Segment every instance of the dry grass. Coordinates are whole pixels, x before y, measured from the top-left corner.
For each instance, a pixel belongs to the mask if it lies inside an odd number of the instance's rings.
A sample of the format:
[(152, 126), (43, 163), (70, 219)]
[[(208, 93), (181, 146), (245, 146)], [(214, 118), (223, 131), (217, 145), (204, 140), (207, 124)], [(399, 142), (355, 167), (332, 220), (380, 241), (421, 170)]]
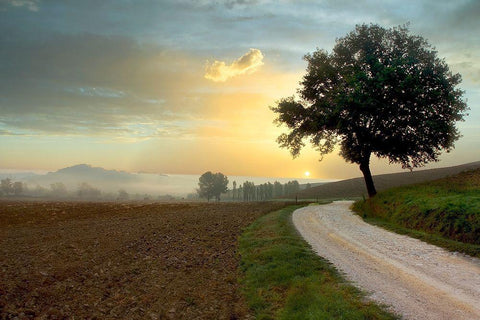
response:
[(0, 202), (0, 318), (44, 318), (59, 319), (68, 318), (111, 319), (115, 318), (146, 319), (242, 319), (251, 317), (248, 308), (238, 290), (238, 269), (237, 238), (244, 228), (260, 216), (285, 205), (281, 203), (232, 203), (208, 204), (204, 203), (140, 204), (36, 202)]
[[(408, 171), (400, 173), (376, 175), (373, 177), (377, 191), (380, 191), (395, 187), (434, 180), (457, 174), (468, 170), (472, 170), (480, 168), (480, 161), (457, 166), (434, 169)], [(298, 199), (327, 199), (352, 198), (359, 198), (368, 196), (363, 177), (350, 179), (329, 183), (303, 190), (298, 193)], [(290, 198), (295, 197), (295, 195), (289, 195)], [(373, 172), (376, 169), (372, 168)]]

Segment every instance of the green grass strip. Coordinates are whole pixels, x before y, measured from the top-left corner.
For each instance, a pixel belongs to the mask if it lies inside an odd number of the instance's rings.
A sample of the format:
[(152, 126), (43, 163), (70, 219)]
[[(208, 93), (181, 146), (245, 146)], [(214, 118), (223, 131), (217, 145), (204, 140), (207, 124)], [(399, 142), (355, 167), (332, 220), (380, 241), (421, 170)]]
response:
[(436, 234), (432, 234), (424, 231), (407, 228), (381, 218), (375, 217), (367, 217), (363, 216), (363, 220), (368, 223), (381, 227), (385, 229), (399, 234), (406, 235), (443, 248), (449, 251), (454, 252), (459, 252), (475, 257), (480, 258), (480, 245), (465, 243), (449, 239)]
[(239, 240), (239, 250), (241, 257), (241, 268), (243, 272), (241, 283), (247, 300), (257, 319), (286, 319), (290, 320), (301, 319), (399, 319), (384, 308), (365, 299), (365, 295), (342, 278), (330, 263), (314, 253), (311, 248), (297, 232), (291, 221), (291, 213), (301, 206), (292, 206), (269, 214), (260, 218), (249, 227), (242, 235)]

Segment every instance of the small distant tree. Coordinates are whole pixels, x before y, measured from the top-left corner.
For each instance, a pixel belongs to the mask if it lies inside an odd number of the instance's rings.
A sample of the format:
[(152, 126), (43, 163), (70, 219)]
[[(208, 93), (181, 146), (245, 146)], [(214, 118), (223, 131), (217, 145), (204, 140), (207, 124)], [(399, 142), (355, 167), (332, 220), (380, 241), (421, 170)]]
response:
[(78, 196), (82, 198), (93, 199), (98, 199), (101, 195), (101, 191), (98, 189), (93, 187), (87, 183), (84, 182), (79, 185), (77, 192)]
[(238, 188), (237, 193), (237, 200), (241, 200), (243, 196), (244, 192), (243, 191), (243, 187), (241, 184)]
[(280, 182), (276, 181), (275, 181), (273, 185), (273, 196), (276, 198), (283, 196), (284, 191), (284, 187), (283, 186)]
[(233, 181), (232, 197), (235, 201), (235, 199), (237, 190), (237, 185), (236, 181)]
[(256, 198), (257, 193), (256, 195), (257, 188), (254, 183), (254, 182), (245, 181), (243, 184), (242, 191), (243, 189), (243, 200), (246, 201), (254, 201)]
[(67, 189), (64, 183), (60, 182), (57, 182), (50, 184), (51, 191), (51, 195), (54, 197), (63, 197), (67, 196)]
[(23, 183), (18, 181), (16, 182), (14, 182), (12, 186), (13, 193), (18, 196), (18, 195), (22, 194), (24, 188), (23, 187)]
[(7, 195), (13, 193), (13, 184), (10, 178), (5, 178), (7, 179), (2, 179), (0, 182), (0, 188), (3, 194)]
[(462, 97), (463, 91), (456, 87), (461, 81), (460, 74), (452, 74), (444, 60), (438, 58), (437, 53), (424, 38), (410, 34), (407, 26), (388, 29), (375, 25), (362, 24), (344, 37), (337, 40), (331, 53), (320, 49), (305, 56), (308, 66), (299, 91), (300, 99), (293, 97), (283, 99), (272, 109), (278, 116), (276, 120), (279, 125), (284, 124), (290, 129), (289, 133), (280, 135), (277, 140), (281, 147), (288, 148), (295, 158), (308, 139), (322, 155), (332, 152), (336, 144), (340, 144), (340, 154), (346, 161), (357, 164), (363, 174), (369, 196), (374, 196), (376, 192), (370, 169), (370, 159), (372, 155), (397, 163), (408, 169), (421, 166), (432, 161), (437, 161), (442, 150), (450, 151), (460, 135), (454, 123), (463, 119), (467, 107)]
[(37, 184), (35, 188), (33, 190), (33, 195), (37, 197), (44, 197), (48, 195), (48, 189), (42, 186)]
[(228, 192), (228, 178), (220, 172), (214, 174), (209, 171), (200, 176), (198, 185), (200, 187), (196, 190), (201, 198), (206, 198), (208, 202), (213, 197), (218, 201), (220, 201), (220, 194)]
[(124, 201), (128, 200), (129, 198), (129, 194), (123, 189), (121, 189), (118, 191), (118, 195), (117, 200)]

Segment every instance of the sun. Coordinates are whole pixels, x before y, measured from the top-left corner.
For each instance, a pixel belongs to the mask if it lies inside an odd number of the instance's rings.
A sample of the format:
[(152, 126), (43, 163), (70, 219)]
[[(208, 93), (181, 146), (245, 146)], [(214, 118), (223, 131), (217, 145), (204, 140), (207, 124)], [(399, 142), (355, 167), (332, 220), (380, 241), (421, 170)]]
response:
[(309, 171), (305, 171), (304, 175), (307, 177), (311, 176), (310, 175), (310, 172)]

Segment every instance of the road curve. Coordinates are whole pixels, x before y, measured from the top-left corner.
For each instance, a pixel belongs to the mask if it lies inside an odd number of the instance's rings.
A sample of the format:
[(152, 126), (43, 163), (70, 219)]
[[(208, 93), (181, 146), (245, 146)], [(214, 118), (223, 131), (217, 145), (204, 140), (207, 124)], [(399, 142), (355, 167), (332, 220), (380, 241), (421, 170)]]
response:
[(480, 319), (480, 259), (469, 257), (454, 253), (406, 236), (396, 234), (368, 224), (348, 210), (352, 202), (342, 201), (326, 205), (304, 207), (293, 212), (293, 222), (298, 231), (319, 255), (327, 259), (351, 281), (356, 285), (369, 293), (371, 299), (390, 306), (392, 310), (406, 319)]

